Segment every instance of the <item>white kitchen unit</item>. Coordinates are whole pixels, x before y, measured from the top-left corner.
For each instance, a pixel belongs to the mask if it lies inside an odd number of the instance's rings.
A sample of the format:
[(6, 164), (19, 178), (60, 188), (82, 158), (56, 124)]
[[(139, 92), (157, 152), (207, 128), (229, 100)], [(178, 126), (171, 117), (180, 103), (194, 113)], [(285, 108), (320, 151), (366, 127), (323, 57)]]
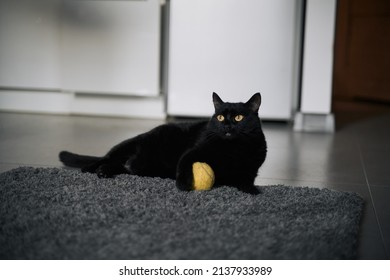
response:
[(59, 29), (59, 25), (61, 1), (55, 0), (51, 1), (47, 0), (30, 1), (26, 0), (2, 0), (0, 3), (0, 88), (32, 89), (57, 90), (61, 88), (61, 43)]
[(167, 106), (168, 114), (175, 116), (209, 116), (213, 113), (212, 92), (217, 92), (225, 102), (247, 101), (255, 92), (261, 92), (262, 100), (260, 115), (263, 119), (286, 120), (292, 119), (298, 85), (298, 78), (302, 3), (298, 0), (195, 0), (170, 0), (169, 64), (167, 94), (168, 101)]
[(161, 118), (165, 117), (164, 100), (160, 93), (160, 57), (161, 5), (160, 0), (133, 1), (109, 0), (94, 1), (90, 0), (0, 0), (0, 110), (48, 113), (104, 115)]
[(67, 0), (62, 3), (61, 31), (62, 35), (62, 68), (63, 88), (73, 91), (91, 93), (117, 94), (147, 96), (156, 96), (160, 94), (160, 6), (159, 0), (137, 1), (71, 1)]

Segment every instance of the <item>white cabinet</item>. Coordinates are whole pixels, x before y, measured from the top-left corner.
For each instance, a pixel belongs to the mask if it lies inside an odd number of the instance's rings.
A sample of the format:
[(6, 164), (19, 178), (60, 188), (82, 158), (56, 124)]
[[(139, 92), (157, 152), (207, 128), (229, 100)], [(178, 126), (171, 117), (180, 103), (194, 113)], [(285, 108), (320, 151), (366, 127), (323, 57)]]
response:
[(60, 1), (52, 0), (54, 1), (42, 0), (35, 1), (21, 0), (2, 0), (0, 3), (0, 87), (13, 88), (46, 89), (61, 89), (61, 52), (59, 28), (60, 9), (61, 5)]
[(195, 0), (171, 0), (170, 7), (169, 65), (168, 91), (168, 114), (179, 116), (209, 116), (213, 111), (211, 95), (213, 91), (217, 92), (225, 102), (247, 101), (255, 92), (261, 92), (263, 102), (259, 115), (268, 119), (290, 119), (292, 115), (293, 100), (296, 93), (297, 84), (298, 58), (300, 37), (299, 12), (301, 1), (283, 0)]
[(34, 0), (2, 0), (0, 4), (0, 87), (10, 89), (58, 90), (87, 93), (95, 93), (144, 96), (158, 96), (160, 92), (160, 13), (161, 9), (159, 0), (136, 1), (114, 1)]
[(73, 91), (90, 93), (121, 94), (148, 96), (157, 96), (160, 92), (159, 78), (160, 52), (160, 4), (158, 0), (150, 0), (146, 1), (63, 1), (61, 26), (62, 40), (62, 68), (63, 88)]

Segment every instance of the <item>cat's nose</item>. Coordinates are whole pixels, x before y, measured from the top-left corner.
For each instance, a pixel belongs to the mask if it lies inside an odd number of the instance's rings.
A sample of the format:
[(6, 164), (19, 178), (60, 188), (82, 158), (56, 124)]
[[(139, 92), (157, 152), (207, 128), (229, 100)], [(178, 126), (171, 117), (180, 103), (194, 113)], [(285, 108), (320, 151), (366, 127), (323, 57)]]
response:
[(224, 130), (225, 136), (230, 137), (232, 135), (231, 132), (231, 126), (229, 125), (225, 125)]

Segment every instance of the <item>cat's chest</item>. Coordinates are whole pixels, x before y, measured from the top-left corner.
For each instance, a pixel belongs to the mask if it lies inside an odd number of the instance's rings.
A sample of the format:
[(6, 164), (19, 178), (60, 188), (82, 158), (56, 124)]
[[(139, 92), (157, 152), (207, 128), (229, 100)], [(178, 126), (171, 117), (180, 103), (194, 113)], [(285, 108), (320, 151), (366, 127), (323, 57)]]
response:
[(255, 143), (246, 142), (242, 141), (234, 141), (224, 140), (226, 141), (221, 140), (211, 145), (207, 149), (211, 157), (219, 161), (226, 162), (233, 161), (237, 161), (241, 159), (246, 159), (254, 157), (260, 152), (259, 146)]

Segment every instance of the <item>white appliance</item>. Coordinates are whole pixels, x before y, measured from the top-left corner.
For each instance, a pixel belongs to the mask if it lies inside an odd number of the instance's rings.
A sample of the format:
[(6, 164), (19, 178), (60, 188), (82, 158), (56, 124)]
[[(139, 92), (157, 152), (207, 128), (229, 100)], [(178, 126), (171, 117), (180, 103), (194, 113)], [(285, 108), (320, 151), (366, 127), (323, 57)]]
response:
[(255, 92), (261, 92), (262, 98), (262, 104), (259, 115), (264, 119), (286, 120), (291, 119), (298, 83), (301, 6), (301, 1), (281, 0), (170, 0), (170, 7), (169, 64), (168, 62), (167, 111), (169, 115), (178, 116), (209, 116), (213, 113), (212, 92), (217, 92), (224, 101), (235, 102), (239, 101), (246, 102)]
[(33, 0), (0, 0), (0, 110), (48, 113), (99, 115), (153, 118), (165, 118), (164, 101), (160, 94), (160, 59), (161, 4), (160, 0), (137, 1), (107, 0)]
[(63, 88), (77, 92), (130, 95), (143, 96), (158, 96), (160, 92), (160, 6), (159, 0), (137, 1), (68, 1), (63, 1), (61, 26), (62, 40), (62, 68)]
[(160, 92), (160, 12), (161, 8), (159, 0), (137, 1), (109, 1), (39, 0), (33, 1), (23, 0), (6, 0), (0, 2), (0, 87), (5, 88), (59, 90), (87, 93), (101, 93), (110, 95), (151, 96), (158, 96)]

